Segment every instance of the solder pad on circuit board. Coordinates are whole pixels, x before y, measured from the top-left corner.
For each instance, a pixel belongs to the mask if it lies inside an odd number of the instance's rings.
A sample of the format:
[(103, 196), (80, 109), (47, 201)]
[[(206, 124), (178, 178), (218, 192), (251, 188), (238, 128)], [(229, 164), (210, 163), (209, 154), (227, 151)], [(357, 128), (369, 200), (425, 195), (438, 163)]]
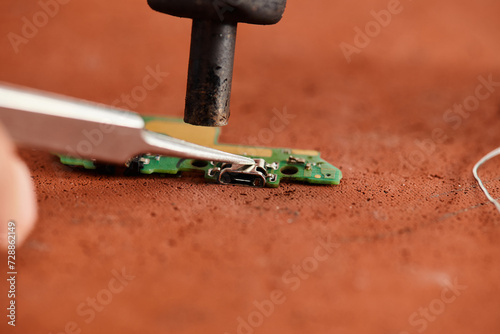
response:
[[(283, 148), (271, 148), (224, 144), (218, 143), (220, 128), (197, 127), (184, 123), (182, 119), (161, 117), (143, 117), (146, 124), (146, 129), (205, 146), (235, 154), (251, 157), (260, 161), (262, 168), (253, 174), (262, 174), (262, 181), (253, 179), (255, 181), (241, 180), (237, 177), (227, 182), (224, 180), (231, 179), (227, 175), (221, 179), (223, 172), (235, 167), (230, 165), (214, 162), (144, 154), (134, 158), (127, 164), (128, 168), (143, 174), (161, 173), (166, 174), (177, 174), (183, 172), (203, 172), (206, 179), (221, 183), (255, 186), (278, 187), (281, 180), (289, 180), (314, 184), (334, 185), (339, 183), (342, 177), (340, 170), (322, 159), (318, 151)], [(79, 166), (89, 169), (96, 169), (96, 164), (92, 161), (79, 159), (66, 156), (60, 156), (61, 162), (66, 165)]]

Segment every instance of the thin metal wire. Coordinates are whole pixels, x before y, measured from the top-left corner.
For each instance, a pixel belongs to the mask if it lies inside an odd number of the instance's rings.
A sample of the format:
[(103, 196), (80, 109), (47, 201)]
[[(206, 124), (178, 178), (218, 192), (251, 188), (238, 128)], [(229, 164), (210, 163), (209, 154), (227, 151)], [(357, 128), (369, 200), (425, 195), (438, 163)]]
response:
[(485, 194), (489, 201), (493, 203), (499, 212), (500, 212), (500, 204), (497, 199), (496, 199), (491, 196), (478, 175), (478, 168), (487, 161), (495, 157), (496, 156), (500, 155), (500, 147), (485, 155), (480, 161), (478, 161), (474, 166), (472, 171), (474, 176), (479, 184), (480, 187)]

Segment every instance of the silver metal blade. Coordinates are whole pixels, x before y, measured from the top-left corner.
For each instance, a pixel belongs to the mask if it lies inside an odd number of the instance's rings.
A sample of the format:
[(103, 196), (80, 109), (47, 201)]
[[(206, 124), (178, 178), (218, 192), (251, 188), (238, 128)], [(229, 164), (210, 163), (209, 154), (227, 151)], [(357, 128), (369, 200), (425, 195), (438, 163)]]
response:
[(75, 157), (114, 163), (124, 163), (134, 156), (144, 153), (148, 153), (187, 158), (227, 162), (242, 164), (255, 164), (252, 159), (189, 143), (178, 139), (144, 130), (144, 121), (138, 114), (110, 107), (104, 105), (44, 92), (11, 86), (0, 85), (0, 120), (4, 125), (11, 136), (18, 144), (42, 149)]
[(144, 130), (143, 133), (143, 139), (150, 147), (147, 153), (152, 153), (161, 154), (162, 151), (169, 150), (171, 156), (187, 158), (194, 158), (200, 160), (226, 162), (234, 164), (252, 165), (256, 164), (254, 160), (250, 158), (225, 152), (210, 148), (198, 145), (150, 131)]

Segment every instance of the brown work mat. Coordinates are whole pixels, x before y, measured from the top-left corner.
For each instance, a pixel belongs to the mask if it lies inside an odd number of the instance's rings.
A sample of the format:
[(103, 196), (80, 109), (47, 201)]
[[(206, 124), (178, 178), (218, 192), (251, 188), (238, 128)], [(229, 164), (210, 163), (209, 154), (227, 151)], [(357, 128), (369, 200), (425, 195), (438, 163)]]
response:
[[(343, 1), (289, 1), (283, 21), (273, 27), (239, 25), (229, 125), (222, 129), (221, 142), (247, 144), (270, 125), (275, 108), (293, 115), (286, 127), (259, 145), (320, 150), (323, 158), (342, 170), (344, 177), (339, 187), (282, 183), (278, 189), (257, 189), (209, 184), (200, 175), (125, 177), (75, 171), (62, 166), (48, 153), (24, 149), (20, 153), (30, 168), (37, 191), (39, 216), (35, 229), (22, 247), (18, 248), (17, 327), (8, 327), (3, 307), (0, 333), (203, 333), (372, 333), (376, 334), (431, 333), (500, 333), (500, 215), (478, 187), (470, 171), (479, 158), (500, 145), (500, 2), (491, 0), (467, 3), (454, 1)], [(12, 32), (22, 37), (24, 25), (44, 10), (38, 0), (3, 0), (0, 5), (0, 80), (109, 104), (127, 105), (139, 113), (182, 117), (189, 51), (190, 21), (153, 12), (144, 1), (71, 1), (59, 5), (57, 12), (21, 42), (12, 45), (7, 35)], [(487, 163), (479, 172), (494, 197), (500, 197), (499, 158)], [(158, 84), (143, 97), (137, 91), (149, 71), (159, 71)], [(7, 284), (0, 284), (0, 305), (7, 307)]]

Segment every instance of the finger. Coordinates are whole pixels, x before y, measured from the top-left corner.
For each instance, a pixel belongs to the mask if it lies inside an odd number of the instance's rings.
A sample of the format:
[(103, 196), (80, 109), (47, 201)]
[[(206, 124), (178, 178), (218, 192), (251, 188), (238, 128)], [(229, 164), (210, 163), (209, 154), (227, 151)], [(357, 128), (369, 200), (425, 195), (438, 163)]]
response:
[(20, 245), (26, 238), (33, 227), (36, 220), (36, 197), (29, 170), (16, 153), (15, 147), (9, 138), (0, 124), (0, 247), (6, 248), (7, 244), (7, 225), (10, 220), (16, 222), (16, 246)]

